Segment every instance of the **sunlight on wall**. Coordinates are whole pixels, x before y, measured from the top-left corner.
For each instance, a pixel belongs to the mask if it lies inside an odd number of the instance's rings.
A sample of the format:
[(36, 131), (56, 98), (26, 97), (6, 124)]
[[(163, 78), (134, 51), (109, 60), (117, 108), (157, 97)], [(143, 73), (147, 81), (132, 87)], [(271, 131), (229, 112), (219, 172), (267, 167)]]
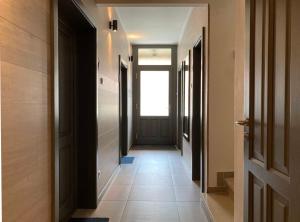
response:
[(135, 33), (131, 33), (127, 35), (127, 38), (130, 40), (134, 40), (143, 38), (144, 36), (140, 34)]

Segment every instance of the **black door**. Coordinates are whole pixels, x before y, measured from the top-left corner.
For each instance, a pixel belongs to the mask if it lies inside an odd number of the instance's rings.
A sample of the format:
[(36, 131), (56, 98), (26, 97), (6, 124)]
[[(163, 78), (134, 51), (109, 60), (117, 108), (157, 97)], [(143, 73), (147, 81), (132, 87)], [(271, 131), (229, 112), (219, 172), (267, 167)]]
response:
[(75, 188), (74, 184), (76, 184), (75, 175), (75, 168), (74, 170), (75, 163), (74, 122), (74, 78), (76, 69), (75, 56), (75, 39), (73, 31), (61, 22), (59, 24), (59, 99), (59, 164), (59, 195), (60, 217), (60, 221), (65, 221), (72, 213), (75, 208)]
[(120, 118), (120, 139), (119, 137), (120, 143), (120, 156), (126, 156), (128, 153), (128, 105), (127, 97), (128, 99), (127, 86), (127, 66), (121, 61), (121, 57), (119, 57), (119, 63), (120, 67), (119, 74), (119, 94), (120, 92), (119, 98), (120, 108), (119, 112)]
[(183, 154), (182, 145), (183, 141), (182, 134), (183, 136), (182, 125), (183, 121), (182, 114), (182, 93), (182, 67), (181, 65), (178, 72), (177, 81), (177, 148), (181, 150), (181, 154)]

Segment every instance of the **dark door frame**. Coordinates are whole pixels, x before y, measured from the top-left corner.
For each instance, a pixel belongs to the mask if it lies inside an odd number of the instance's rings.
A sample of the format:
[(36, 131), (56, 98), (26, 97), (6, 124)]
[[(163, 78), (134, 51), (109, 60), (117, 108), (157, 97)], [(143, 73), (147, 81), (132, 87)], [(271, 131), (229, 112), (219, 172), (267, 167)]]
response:
[(177, 148), (181, 151), (181, 155), (183, 155), (183, 125), (183, 109), (182, 103), (183, 99), (182, 96), (183, 96), (182, 92), (183, 76), (183, 64), (182, 62), (178, 68), (177, 77)]
[[(52, 65), (53, 69), (52, 86), (52, 104), (53, 108), (52, 113), (52, 122), (53, 126), (52, 131), (53, 148), (52, 161), (53, 170), (52, 179), (53, 183), (52, 188), (52, 212), (53, 218), (51, 219), (55, 222), (59, 222), (59, 159), (60, 161), (59, 152), (59, 58), (59, 43), (58, 39), (59, 31), (58, 33), (59, 23), (59, 10), (61, 10), (60, 6), (61, 2), (67, 2), (66, 0), (53, 0), (52, 3), (52, 41), (53, 46), (52, 51)], [(89, 68), (83, 64), (81, 68), (88, 69), (88, 72), (95, 74), (90, 78), (95, 78), (95, 84), (92, 88), (92, 90), (97, 90), (97, 53), (96, 49), (97, 43), (97, 35), (96, 26), (92, 19), (85, 13), (85, 9), (81, 2), (77, 0), (68, 0), (68, 5), (69, 4), (76, 8), (76, 13), (79, 13), (81, 17), (80, 19), (84, 20), (89, 26), (90, 34), (95, 41), (92, 41), (87, 48), (89, 49), (91, 54), (95, 59), (94, 61), (90, 61)], [(88, 154), (93, 155), (95, 158), (89, 165), (88, 167), (95, 168), (95, 172), (89, 172), (85, 174), (91, 177), (91, 186), (95, 187), (90, 191), (97, 193), (97, 173), (96, 169), (97, 157), (97, 110), (95, 110), (91, 112), (95, 112), (95, 121), (89, 125), (94, 128), (95, 133), (94, 137), (96, 141), (93, 141), (94, 145), (91, 150), (88, 151)], [(96, 207), (97, 203), (97, 194), (94, 199), (90, 205), (90, 207)], [(94, 101), (93, 105), (97, 105), (97, 95), (93, 95), (91, 99)], [(95, 49), (94, 47), (88, 48), (93, 45), (95, 45)], [(78, 170), (78, 175), (79, 173), (79, 167)]]
[[(128, 94), (127, 90), (128, 84), (128, 66), (126, 62), (122, 58), (120, 54), (119, 56), (119, 77), (118, 75), (119, 81), (119, 132), (119, 156), (120, 158), (127, 155), (128, 153)], [(126, 70), (126, 75), (124, 75), (124, 70)], [(120, 160), (118, 161), (121, 162)]]
[(205, 127), (205, 115), (206, 105), (205, 101), (206, 97), (206, 83), (205, 60), (205, 28), (202, 29), (202, 35), (194, 45), (193, 50), (193, 56), (192, 60), (193, 64), (193, 88), (192, 123), (192, 176), (193, 180), (200, 180), (201, 186), (201, 191), (204, 192), (205, 190), (205, 145), (204, 141), (205, 137), (204, 135)]

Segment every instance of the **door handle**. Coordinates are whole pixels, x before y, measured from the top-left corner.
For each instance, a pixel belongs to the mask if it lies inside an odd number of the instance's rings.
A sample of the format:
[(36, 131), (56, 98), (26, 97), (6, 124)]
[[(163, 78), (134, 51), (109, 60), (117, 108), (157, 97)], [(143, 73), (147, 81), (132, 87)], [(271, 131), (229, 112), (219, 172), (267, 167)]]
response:
[(236, 121), (235, 124), (243, 126), (249, 126), (250, 121), (249, 121), (248, 117), (247, 119), (243, 120)]

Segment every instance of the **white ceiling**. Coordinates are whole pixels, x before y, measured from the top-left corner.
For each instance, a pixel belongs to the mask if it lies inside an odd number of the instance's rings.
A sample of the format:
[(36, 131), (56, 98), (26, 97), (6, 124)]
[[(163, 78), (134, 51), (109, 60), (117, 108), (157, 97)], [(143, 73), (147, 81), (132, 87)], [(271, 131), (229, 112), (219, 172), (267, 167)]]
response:
[(121, 23), (127, 34), (129, 41), (133, 44), (174, 44), (178, 43), (184, 30), (185, 25), (191, 13), (192, 7), (117, 7), (116, 9)]

